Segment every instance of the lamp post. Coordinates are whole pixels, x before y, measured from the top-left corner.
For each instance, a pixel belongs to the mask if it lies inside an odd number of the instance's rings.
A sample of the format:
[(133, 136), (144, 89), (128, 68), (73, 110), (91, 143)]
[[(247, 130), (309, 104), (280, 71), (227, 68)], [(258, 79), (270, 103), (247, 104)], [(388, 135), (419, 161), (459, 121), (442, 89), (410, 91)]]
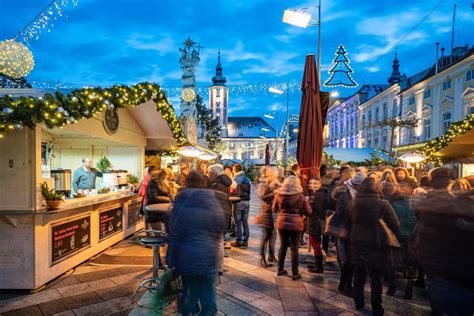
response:
[[(289, 82), (287, 82), (286, 87), (286, 97), (287, 101), (286, 108), (286, 119), (285, 124), (286, 128), (285, 143), (285, 162), (286, 166), (288, 166), (289, 154), (289, 106)], [(269, 87), (269, 92), (274, 94), (281, 95), (285, 92), (275, 87)]]
[[(276, 141), (275, 160), (276, 162), (278, 158), (278, 153), (279, 135), (279, 130), (278, 111), (273, 111), (273, 112), (266, 114), (264, 114), (264, 118), (265, 117), (272, 120), (275, 119), (276, 121), (276, 133), (275, 137)], [(268, 128), (264, 128), (260, 128), (264, 131), (269, 131)]]
[[(309, 8), (293, 9), (288, 9), (284, 10), (284, 13), (282, 18), (282, 22), (296, 26), (306, 28), (309, 26), (318, 26), (318, 38), (317, 61), (318, 73), (321, 85), (321, 31), (321, 0), (318, 0), (318, 6), (317, 4), (318, 12), (318, 18), (314, 19), (309, 12), (310, 6)], [(310, 24), (311, 21), (314, 24)]]

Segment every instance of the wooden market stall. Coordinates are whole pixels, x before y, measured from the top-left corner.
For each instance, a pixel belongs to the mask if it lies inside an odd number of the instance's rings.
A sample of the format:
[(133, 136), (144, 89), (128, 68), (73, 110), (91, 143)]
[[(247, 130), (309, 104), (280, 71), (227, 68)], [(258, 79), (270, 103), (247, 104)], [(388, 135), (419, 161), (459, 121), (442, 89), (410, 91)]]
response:
[[(114, 187), (108, 193), (98, 194), (92, 193), (86, 197), (66, 199), (60, 209), (52, 210), (47, 208), (40, 189), (42, 182), (47, 181), (54, 187), (54, 180), (46, 178), (42, 168), (42, 162), (47, 164), (50, 169), (66, 169), (73, 170), (81, 166), (82, 157), (90, 157), (95, 162), (105, 154), (116, 169), (123, 169), (141, 179), (144, 166), (144, 155), (146, 147), (156, 150), (176, 145), (175, 137), (170, 127), (170, 121), (174, 124), (175, 116), (162, 115), (154, 101), (148, 101), (134, 107), (98, 111), (97, 115), (60, 127), (49, 128), (44, 124), (39, 124), (32, 128), (27, 127), (7, 134), (0, 141), (0, 178), (4, 180), (0, 186), (0, 289), (27, 289), (34, 290), (139, 230), (145, 225), (140, 214), (141, 197), (130, 191), (126, 185), (122, 188)], [(103, 186), (99, 177), (96, 186)], [(21, 90), (19, 94), (32, 93)]]

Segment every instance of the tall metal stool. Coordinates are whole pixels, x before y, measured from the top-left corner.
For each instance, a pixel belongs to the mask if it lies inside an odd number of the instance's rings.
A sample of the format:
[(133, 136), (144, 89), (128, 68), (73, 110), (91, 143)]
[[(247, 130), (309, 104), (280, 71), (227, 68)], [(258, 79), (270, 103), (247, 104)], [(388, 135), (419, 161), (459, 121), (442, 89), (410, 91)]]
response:
[(156, 289), (158, 285), (160, 277), (159, 272), (160, 256), (159, 254), (160, 248), (166, 245), (168, 241), (168, 234), (164, 232), (155, 230), (144, 230), (143, 233), (149, 233), (153, 235), (149, 236), (139, 237), (139, 242), (146, 246), (152, 246), (153, 250), (153, 272), (152, 277), (142, 280), (136, 289), (134, 293), (132, 298), (132, 302), (135, 302), (135, 297), (138, 292), (141, 288)]

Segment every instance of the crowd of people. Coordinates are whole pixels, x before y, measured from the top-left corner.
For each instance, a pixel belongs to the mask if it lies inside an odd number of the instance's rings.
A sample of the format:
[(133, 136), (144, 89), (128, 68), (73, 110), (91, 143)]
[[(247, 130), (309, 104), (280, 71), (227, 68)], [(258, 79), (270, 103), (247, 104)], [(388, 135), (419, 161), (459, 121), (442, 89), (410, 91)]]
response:
[[(314, 254), (314, 263), (308, 266), (309, 273), (324, 273), (326, 257), (331, 256), (330, 245), (335, 247), (340, 270), (338, 292), (353, 298), (357, 311), (365, 308), (364, 287), (368, 275), (370, 279), (370, 299), (373, 315), (383, 315), (382, 297), (383, 285), (387, 285), (386, 295), (393, 296), (400, 289), (405, 300), (412, 300), (414, 287), (428, 288), (433, 314), (472, 313), (474, 308), (474, 191), (466, 179), (456, 177), (452, 169), (436, 167), (418, 181), (406, 169), (383, 166), (373, 169), (344, 165), (335, 171), (321, 166), (321, 178), (311, 178), (307, 184), (302, 183), (298, 166), (294, 165), (284, 175), (276, 168), (265, 168), (263, 176), (257, 186), (258, 195), (262, 200), (262, 206), (256, 220), (262, 231), (260, 246), (260, 263), (263, 268), (277, 263), (277, 276), (288, 275), (285, 265), (287, 250), (291, 248), (291, 279), (300, 280), (299, 247), (307, 240)], [(201, 164), (191, 172), (188, 165), (182, 165), (177, 179), (169, 167), (159, 171), (150, 166), (140, 187), (147, 223), (153, 229), (170, 232), (166, 264), (181, 275), (184, 291), (181, 313), (185, 315), (195, 314), (212, 315), (217, 312), (214, 284), (217, 276), (223, 272), (224, 248), (224, 234), (229, 233), (236, 238), (233, 247), (247, 248), (250, 236), (249, 221), (251, 182), (239, 164), (229, 167)], [(146, 213), (146, 204), (173, 203), (170, 212)], [(277, 235), (280, 243), (279, 251), (275, 251)]]

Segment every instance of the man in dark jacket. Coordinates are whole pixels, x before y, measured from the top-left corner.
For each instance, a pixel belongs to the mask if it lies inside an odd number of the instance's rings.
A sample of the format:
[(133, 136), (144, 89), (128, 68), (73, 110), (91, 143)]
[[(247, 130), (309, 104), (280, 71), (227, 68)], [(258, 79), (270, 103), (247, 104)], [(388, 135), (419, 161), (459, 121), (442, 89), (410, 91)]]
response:
[(195, 314), (204, 315), (217, 315), (216, 295), (214, 285), (218, 270), (220, 242), (225, 231), (224, 212), (215, 196), (215, 192), (205, 187), (205, 181), (199, 173), (192, 171), (186, 179), (186, 188), (180, 190), (176, 196), (169, 222), (170, 232), (168, 247), (168, 263), (170, 267), (175, 268), (181, 277), (183, 285), (183, 299), (180, 314), (187, 315)]
[(233, 246), (236, 247), (246, 248), (248, 247), (249, 233), (248, 217), (249, 215), (249, 205), (251, 189), (251, 183), (249, 178), (247, 177), (242, 169), (242, 165), (238, 164), (234, 164), (233, 168), (234, 174), (234, 183), (231, 185), (234, 190), (234, 195), (240, 197), (240, 201), (235, 204), (235, 221), (237, 228), (237, 235), (236, 242), (230, 244)]
[(446, 168), (435, 168), (429, 174), (433, 189), (433, 191), (429, 192), (426, 199), (417, 200), (415, 207), (415, 213), (418, 219), (415, 230), (415, 237), (414, 246), (418, 261), (426, 273), (433, 315), (472, 315), (474, 310), (474, 199), (472, 194), (464, 196), (455, 197), (448, 189), (453, 177), (453, 170)]

